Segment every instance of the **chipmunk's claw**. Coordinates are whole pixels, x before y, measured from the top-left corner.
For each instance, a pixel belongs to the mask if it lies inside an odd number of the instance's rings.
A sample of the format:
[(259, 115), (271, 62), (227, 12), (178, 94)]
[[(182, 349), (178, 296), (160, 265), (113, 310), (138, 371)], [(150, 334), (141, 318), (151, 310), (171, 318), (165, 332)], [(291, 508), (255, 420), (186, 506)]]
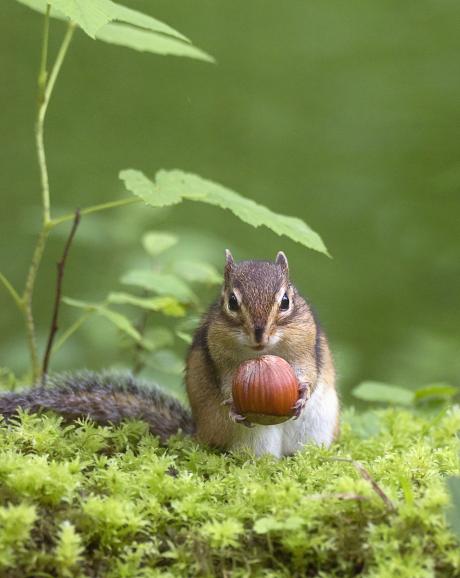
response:
[(302, 398), (297, 401), (293, 407), (294, 413), (293, 419), (295, 420), (299, 418), (307, 402), (307, 400)]
[(247, 418), (237, 412), (233, 405), (232, 406), (229, 411), (229, 416), (232, 422), (243, 425), (246, 427), (250, 428), (254, 427), (254, 424), (247, 420)]
[(294, 412), (293, 420), (295, 420), (299, 418), (307, 402), (310, 397), (310, 389), (308, 383), (301, 383), (299, 386), (299, 398), (292, 408)]

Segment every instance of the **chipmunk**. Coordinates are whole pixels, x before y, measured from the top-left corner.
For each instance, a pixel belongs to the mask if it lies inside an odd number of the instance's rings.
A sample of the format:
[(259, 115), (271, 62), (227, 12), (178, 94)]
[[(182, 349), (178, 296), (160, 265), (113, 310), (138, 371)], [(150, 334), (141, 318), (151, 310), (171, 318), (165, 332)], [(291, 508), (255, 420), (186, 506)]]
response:
[[(223, 285), (220, 297), (208, 310), (195, 334), (186, 359), (185, 382), (192, 413), (173, 397), (128, 375), (122, 375), (111, 372), (81, 372), (56, 375), (46, 386), (0, 395), (0, 413), (6, 418), (13, 416), (19, 408), (31, 411), (53, 410), (69, 421), (86, 415), (98, 423), (117, 423), (126, 418), (146, 420), (152, 433), (159, 436), (162, 442), (178, 431), (194, 435), (199, 442), (226, 450), (247, 448), (257, 455), (269, 453), (277, 457), (293, 454), (308, 442), (328, 446), (337, 437), (339, 430), (339, 404), (335, 384), (335, 371), (327, 339), (308, 303), (303, 299), (289, 279), (288, 262), (284, 252), (279, 252), (274, 262), (253, 260), (236, 263), (227, 249)], [(268, 354), (285, 358), (295, 372), (299, 382), (299, 398), (295, 406), (295, 418), (281, 424), (265, 426), (251, 424), (234, 409), (231, 395), (233, 374), (243, 361)]]

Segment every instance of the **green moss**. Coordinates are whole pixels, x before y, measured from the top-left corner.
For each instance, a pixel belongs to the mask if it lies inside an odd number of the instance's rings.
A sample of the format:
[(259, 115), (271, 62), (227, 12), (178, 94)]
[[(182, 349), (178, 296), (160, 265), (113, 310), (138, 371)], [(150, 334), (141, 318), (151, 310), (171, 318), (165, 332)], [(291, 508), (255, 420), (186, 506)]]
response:
[[(141, 422), (130, 422), (116, 428), (95, 426), (87, 421), (64, 427), (58, 417), (23, 415), (15, 423), (0, 427), (0, 577), (26, 576), (101, 577), (118, 578), (170, 576), (254, 576), (259, 577), (299, 576), (346, 577), (359, 574), (370, 578), (460, 576), (460, 551), (458, 542), (445, 519), (449, 501), (446, 478), (460, 473), (459, 452), (460, 411), (450, 411), (441, 418), (432, 418), (400, 410), (388, 410), (359, 416), (350, 411), (344, 418), (341, 441), (329, 450), (309, 446), (295, 456), (277, 461), (269, 456), (257, 459), (247, 454), (224, 455), (199, 446), (190, 439), (172, 438), (168, 448), (162, 448)], [(350, 462), (336, 461), (339, 456), (360, 461), (389, 500), (385, 501)]]

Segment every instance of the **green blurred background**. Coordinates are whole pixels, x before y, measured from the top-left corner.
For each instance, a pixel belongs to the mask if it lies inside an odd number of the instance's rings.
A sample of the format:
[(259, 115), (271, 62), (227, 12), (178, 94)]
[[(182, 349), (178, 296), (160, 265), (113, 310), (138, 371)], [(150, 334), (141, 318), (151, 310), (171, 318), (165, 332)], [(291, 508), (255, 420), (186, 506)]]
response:
[[(366, 378), (412, 386), (438, 381), (460, 383), (460, 195), (460, 111), (459, 36), (460, 5), (456, 0), (411, 2), (367, 1), (257, 0), (129, 1), (124, 3), (168, 22), (218, 59), (216, 66), (183, 58), (153, 56), (93, 41), (78, 30), (51, 103), (45, 131), (54, 214), (121, 197), (124, 189), (117, 177), (120, 168), (139, 168), (151, 176), (160, 168), (180, 168), (213, 179), (281, 213), (299, 216), (320, 233), (334, 258), (323, 257), (265, 229), (255, 230), (220, 210), (190, 202), (161, 214), (138, 206), (85, 217), (73, 248), (65, 282), (65, 295), (97, 301), (119, 286), (120, 274), (140, 261), (142, 232), (153, 229), (176, 231), (197, 257), (204, 255), (221, 268), (225, 246), (231, 248), (236, 258), (272, 258), (280, 248), (288, 254), (293, 280), (314, 304), (333, 345), (345, 399), (351, 386)], [(40, 218), (39, 180), (33, 136), (42, 16), (11, 0), (3, 0), (0, 7), (0, 135), (1, 208), (0, 223), (0, 269), (20, 288), (23, 284)], [(89, 321), (52, 362), (54, 369), (122, 365), (116, 331), (102, 321)], [(3, 289), (0, 293), (0, 364), (21, 373), (28, 365), (22, 322)], [(37, 285), (35, 307), (42, 347), (51, 313), (55, 268), (67, 231), (62, 227), (53, 233)], [(64, 23), (52, 21), (50, 49), (55, 52), (64, 32)], [(64, 308), (62, 326), (75, 319), (75, 311)]]

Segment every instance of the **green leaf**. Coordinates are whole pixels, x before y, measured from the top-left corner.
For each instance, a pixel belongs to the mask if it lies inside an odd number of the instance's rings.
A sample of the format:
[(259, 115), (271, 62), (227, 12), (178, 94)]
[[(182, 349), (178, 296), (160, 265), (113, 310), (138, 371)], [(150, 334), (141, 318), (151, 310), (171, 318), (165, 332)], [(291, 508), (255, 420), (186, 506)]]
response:
[[(181, 56), (193, 58), (214, 63), (214, 59), (203, 51), (193, 46), (187, 37), (168, 25), (150, 16), (108, 0), (49, 0), (52, 6), (51, 17), (63, 20), (70, 20), (79, 26), (90, 37), (106, 42), (156, 54)], [(34, 10), (42, 13), (46, 12), (47, 0), (16, 0)]]
[(305, 525), (305, 523), (303, 519), (297, 516), (293, 515), (288, 517), (284, 520), (283, 525), (284, 529), (289, 530), (299, 530), (301, 527)]
[(181, 279), (174, 275), (155, 271), (143, 270), (134, 270), (125, 274), (120, 281), (124, 284), (138, 286), (161, 295), (171, 296), (183, 303), (196, 302), (196, 297), (187, 285)]
[(368, 439), (378, 434), (381, 429), (381, 422), (379, 414), (373, 411), (368, 411), (356, 413), (353, 408), (350, 408), (346, 413), (346, 420), (351, 426), (354, 435), (363, 439)]
[(441, 383), (439, 384), (432, 384), (418, 388), (415, 392), (415, 402), (424, 401), (430, 399), (438, 399), (449, 400), (453, 397), (458, 394), (459, 390), (456, 387)]
[(192, 283), (194, 282), (212, 284), (222, 284), (223, 279), (214, 266), (206, 262), (191, 260), (174, 261), (173, 272), (177, 275), (187, 281)]
[(90, 37), (94, 38), (97, 31), (102, 27), (113, 19), (112, 12), (112, 7), (113, 3), (109, 0), (47, 0), (50, 4), (61, 12), (69, 19), (74, 22), (84, 30)]
[(63, 302), (68, 305), (73, 307), (80, 308), (84, 309), (88, 311), (93, 311), (97, 309), (100, 305), (96, 303), (92, 303), (81, 300), (77, 300), (69, 297), (64, 296), (62, 299)]
[(147, 232), (142, 238), (142, 242), (145, 250), (152, 256), (156, 256), (177, 244), (178, 240), (177, 236), (170, 233), (158, 232)]
[(135, 26), (175, 37), (184, 41), (190, 43), (190, 40), (180, 32), (168, 25), (148, 15), (122, 5), (116, 4), (112, 2), (112, 19), (121, 22)]
[(389, 385), (378, 382), (368, 381), (360, 384), (352, 390), (353, 396), (361, 400), (386, 403), (409, 406), (413, 404), (414, 400), (414, 392), (399, 386)]
[(137, 28), (129, 25), (109, 23), (99, 29), (96, 35), (96, 39), (112, 44), (126, 47), (143, 52), (148, 52), (161, 55), (169, 55), (187, 57), (212, 63), (216, 62), (209, 54), (192, 45), (172, 37), (165, 36)]
[(147, 204), (153, 207), (162, 207), (174, 205), (186, 199), (203, 202), (230, 210), (243, 221), (255, 227), (266, 226), (279, 235), (284, 235), (305, 246), (323, 253), (328, 254), (327, 250), (319, 235), (301, 220), (295, 217), (276, 214), (267, 208), (241, 196), (237, 193), (218, 184), (195, 175), (176, 170), (168, 171), (159, 171), (154, 182), (148, 179), (142, 172), (132, 169), (127, 169), (120, 172), (120, 177), (124, 182), (127, 190), (140, 197)]
[(142, 337), (140, 334), (131, 323), (127, 317), (117, 312), (111, 310), (103, 305), (91, 303), (66, 297), (63, 297), (63, 302), (71, 306), (84, 309), (88, 311), (94, 311), (99, 315), (105, 318), (118, 328), (120, 330), (138, 342), (142, 341)]
[[(148, 15), (108, 0), (49, 0), (52, 6), (51, 17), (63, 20), (72, 20), (93, 38), (99, 28), (112, 21), (118, 21), (155, 32), (175, 37), (183, 41), (190, 42), (188, 38), (170, 26)], [(38, 12), (45, 13), (48, 0), (20, 0), (16, 1)]]
[(177, 375), (181, 375), (184, 368), (183, 360), (172, 350), (166, 349), (161, 349), (148, 356), (146, 359), (147, 364), (157, 370), (167, 373)]
[(193, 340), (193, 336), (191, 334), (178, 330), (176, 332), (177, 337), (178, 337), (182, 340), (189, 345), (191, 344)]
[(146, 348), (151, 351), (158, 349), (163, 348), (174, 345), (174, 340), (173, 333), (167, 327), (157, 326), (151, 328), (146, 331), (143, 343)]
[(447, 482), (451, 498), (451, 507), (448, 513), (448, 519), (451, 526), (456, 535), (460, 540), (460, 478), (456, 477), (452, 477), (447, 480)]
[(191, 315), (179, 322), (176, 326), (176, 335), (181, 339), (188, 344), (191, 344), (193, 340), (193, 335), (198, 327), (200, 323), (200, 317)]
[(112, 303), (126, 305), (132, 305), (140, 308), (163, 313), (166, 315), (173, 317), (183, 317), (186, 312), (183, 306), (180, 304), (178, 300), (172, 297), (162, 297), (144, 298), (121, 292), (114, 292), (109, 294), (107, 302)]
[(261, 518), (256, 521), (254, 525), (254, 531), (259, 534), (265, 534), (271, 531), (283, 529), (283, 523), (271, 516), (266, 516), (268, 517)]
[(98, 314), (104, 317), (108, 320), (120, 330), (126, 334), (131, 337), (136, 341), (141, 341), (142, 337), (140, 334), (131, 323), (128, 318), (118, 312), (115, 312), (105, 307), (102, 306), (97, 309)]

